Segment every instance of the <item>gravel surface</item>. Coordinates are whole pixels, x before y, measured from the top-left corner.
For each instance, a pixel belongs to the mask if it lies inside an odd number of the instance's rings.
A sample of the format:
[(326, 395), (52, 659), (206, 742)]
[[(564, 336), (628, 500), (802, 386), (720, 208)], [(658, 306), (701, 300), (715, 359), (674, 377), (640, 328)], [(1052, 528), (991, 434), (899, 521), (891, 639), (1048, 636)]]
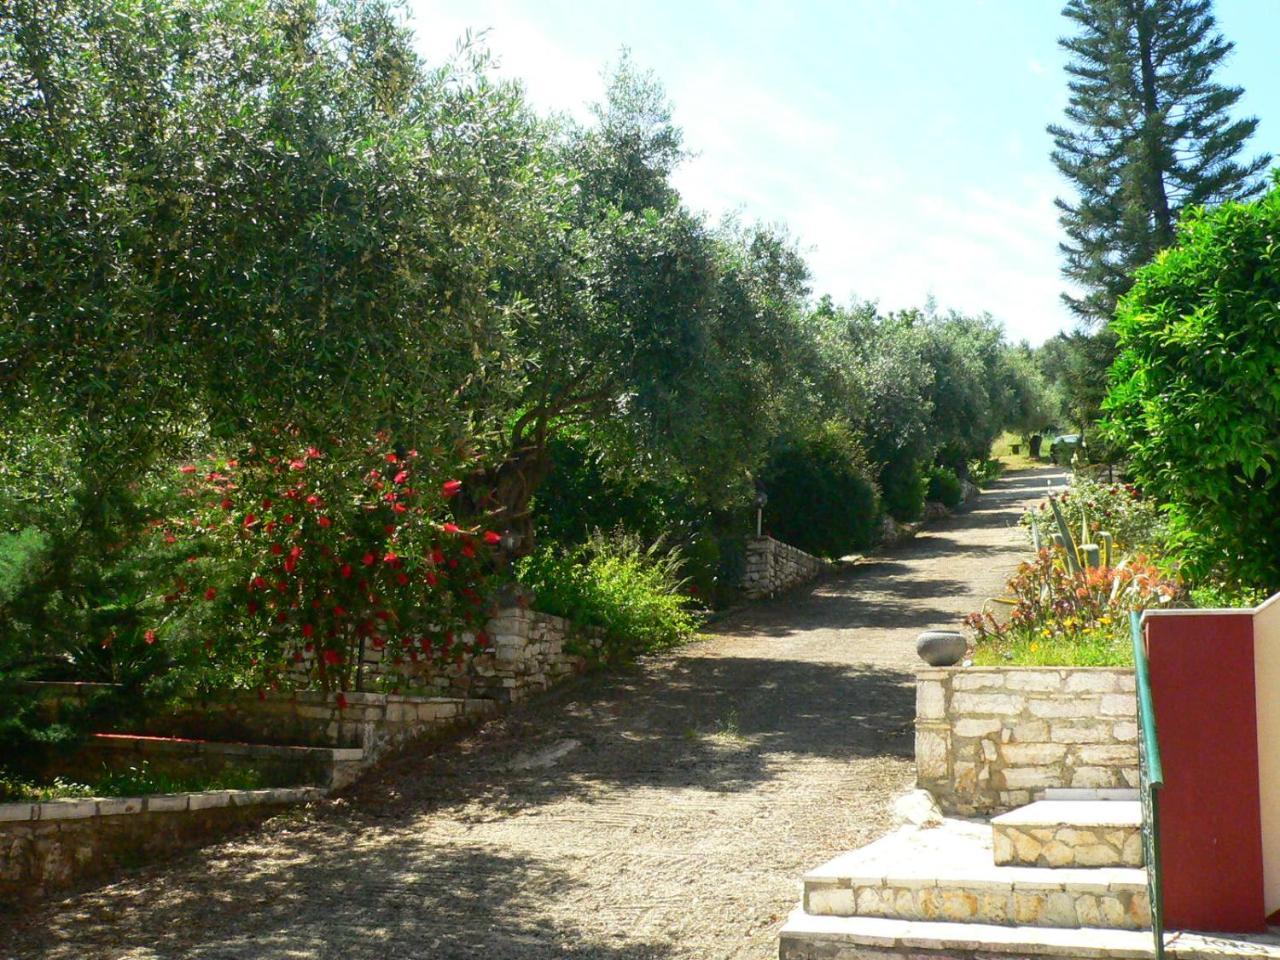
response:
[(913, 784), (912, 745), (914, 637), (925, 628), (952, 625), (999, 589), (1027, 547), (1014, 525), (1022, 505), (1039, 497), (1052, 471), (1009, 474), (970, 511), (933, 524), (920, 536), (798, 594), (750, 607), (716, 624), (712, 637), (624, 672), (593, 676), (513, 712), (432, 754), (399, 758), (372, 775), (345, 796), (272, 821), (261, 829), (23, 914), (0, 914), (0, 957), (132, 960), (240, 958), (571, 960), (766, 958), (776, 956), (776, 936), (806, 870), (891, 828), (890, 801)]

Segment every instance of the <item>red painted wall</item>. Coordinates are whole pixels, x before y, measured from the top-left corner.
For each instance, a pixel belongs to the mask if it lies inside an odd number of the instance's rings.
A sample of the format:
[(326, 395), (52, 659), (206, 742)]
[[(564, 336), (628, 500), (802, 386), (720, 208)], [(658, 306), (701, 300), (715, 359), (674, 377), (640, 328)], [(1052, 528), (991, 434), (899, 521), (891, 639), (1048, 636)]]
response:
[(1173, 929), (1238, 932), (1265, 930), (1255, 699), (1252, 611), (1238, 613), (1186, 614), (1147, 617), (1145, 624), (1155, 713), (1165, 781), (1159, 799), (1166, 927)]

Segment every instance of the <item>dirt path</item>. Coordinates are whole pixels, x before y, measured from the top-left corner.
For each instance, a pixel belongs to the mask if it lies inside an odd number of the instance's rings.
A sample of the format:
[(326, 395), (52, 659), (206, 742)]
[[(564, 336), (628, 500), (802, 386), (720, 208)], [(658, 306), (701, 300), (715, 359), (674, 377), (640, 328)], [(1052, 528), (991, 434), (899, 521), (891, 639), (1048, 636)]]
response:
[(889, 800), (911, 786), (914, 638), (925, 627), (951, 625), (998, 589), (1026, 547), (1013, 525), (1023, 503), (1040, 495), (1050, 472), (1008, 476), (971, 511), (934, 525), (916, 540), (802, 594), (750, 608), (717, 625), (715, 637), (622, 675), (601, 676), (528, 706), (430, 757), (401, 760), (362, 785), (357, 794), (162, 866), (138, 870), (116, 884), (48, 905), (5, 935), (0, 915), (0, 957), (131, 960), (238, 958), (573, 960), (765, 958), (775, 956), (777, 926), (796, 901), (800, 874), (833, 855), (871, 839), (889, 826)]

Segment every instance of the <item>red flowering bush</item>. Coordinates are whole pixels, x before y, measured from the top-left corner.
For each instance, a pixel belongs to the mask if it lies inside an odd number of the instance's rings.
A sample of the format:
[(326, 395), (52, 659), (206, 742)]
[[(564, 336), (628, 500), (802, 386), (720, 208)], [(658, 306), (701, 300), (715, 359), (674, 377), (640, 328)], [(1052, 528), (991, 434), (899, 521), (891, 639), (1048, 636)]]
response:
[(228, 684), (267, 686), (307, 685), (333, 692), (357, 689), (370, 684), (360, 664), (368, 650), (377, 650), (399, 670), (379, 682), (402, 685), (447, 659), (460, 660), (486, 646), (483, 590), (500, 533), (480, 528), (464, 528), (448, 519), (448, 501), (461, 489), (438, 450), (434, 464), (414, 450), (400, 451), (382, 437), (362, 447), (301, 445), (273, 452), (253, 450), (240, 457), (180, 466), (189, 512), (158, 527), (166, 543), (186, 543), (188, 560), (163, 597), (166, 613), (150, 635), (205, 667), (195, 669), (208, 687)]

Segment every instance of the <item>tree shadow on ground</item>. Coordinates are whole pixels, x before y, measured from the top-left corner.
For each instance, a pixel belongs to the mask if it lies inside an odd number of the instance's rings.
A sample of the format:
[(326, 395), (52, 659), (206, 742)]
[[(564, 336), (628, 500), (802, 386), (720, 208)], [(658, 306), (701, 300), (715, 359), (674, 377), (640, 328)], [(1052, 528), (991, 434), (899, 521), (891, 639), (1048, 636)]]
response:
[(348, 842), (343, 824), (335, 820), (317, 829), (279, 836), (269, 856), (255, 861), (248, 851), (227, 844), (224, 858), (208, 856), (219, 848), (192, 855), (207, 861), (207, 871), (185, 874), (183, 884), (156, 892), (156, 882), (174, 863), (134, 871), (122, 881), (43, 911), (42, 930), (17, 925), (14, 940), (2, 947), (4, 957), (73, 960), (126, 957), (150, 960), (418, 960), (516, 960), (650, 960), (671, 955), (670, 942), (615, 943), (601, 930), (570, 928), (542, 907), (574, 896), (575, 879), (544, 861), (532, 861), (471, 844), (418, 844), (406, 828), (361, 829), (359, 845)]

